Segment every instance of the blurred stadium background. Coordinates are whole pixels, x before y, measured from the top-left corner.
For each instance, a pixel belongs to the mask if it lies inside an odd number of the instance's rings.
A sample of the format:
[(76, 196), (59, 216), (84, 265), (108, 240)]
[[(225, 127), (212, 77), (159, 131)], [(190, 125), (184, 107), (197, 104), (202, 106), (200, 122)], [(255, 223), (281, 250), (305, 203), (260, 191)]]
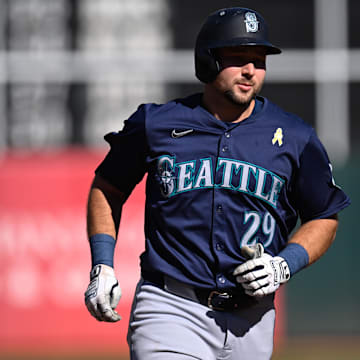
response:
[(138, 276), (138, 256), (144, 246), (142, 233), (144, 190), (142, 182), (125, 206), (115, 263), (124, 295), (119, 309), (124, 321), (115, 325), (98, 323), (89, 316), (83, 304), (83, 293), (87, 285), (90, 260), (85, 231), (85, 210), (87, 194), (95, 168), (107, 151), (103, 134), (121, 129), (123, 121), (142, 103), (167, 101), (203, 89), (194, 76), (193, 51), (194, 40), (204, 18), (213, 10), (229, 6), (242, 6), (257, 9), (269, 22), (271, 40), (284, 50), (282, 55), (269, 58), (267, 81), (262, 93), (287, 110), (298, 114), (315, 127), (333, 162), (336, 180), (352, 198), (352, 206), (341, 213), (337, 240), (325, 257), (311, 268), (297, 275), (280, 293), (277, 300), (279, 319), (277, 326), (275, 360), (304, 359), (351, 360), (360, 359), (360, 297), (358, 256), (360, 249), (358, 233), (360, 162), (360, 37), (359, 26), (360, 2), (356, 0), (255, 0), (249, 1), (180, 0), (0, 0), (0, 265), (0, 359), (96, 359), (127, 359), (126, 328), (131, 299)]

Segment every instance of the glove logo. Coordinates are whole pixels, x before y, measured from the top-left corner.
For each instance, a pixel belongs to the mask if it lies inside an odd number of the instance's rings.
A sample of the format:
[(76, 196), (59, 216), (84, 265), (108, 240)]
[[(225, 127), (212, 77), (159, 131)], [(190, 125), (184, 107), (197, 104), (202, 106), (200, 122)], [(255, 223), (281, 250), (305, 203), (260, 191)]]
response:
[(96, 265), (91, 271), (90, 275), (90, 279), (92, 279), (96, 277), (100, 274), (101, 269), (101, 265)]
[(89, 299), (91, 299), (97, 296), (98, 282), (98, 278), (96, 278), (91, 281), (85, 294), (85, 301), (89, 301)]
[(275, 262), (272, 260), (271, 259), (270, 263), (273, 273), (273, 282), (276, 287), (280, 282), (278, 269)]
[(258, 22), (255, 13), (251, 12), (247, 12), (246, 14), (245, 12), (245, 19), (244, 21), (246, 25), (246, 30), (247, 32), (251, 32), (253, 33), (258, 31)]
[(280, 273), (281, 281), (288, 281), (290, 278), (290, 270), (286, 262), (287, 261), (283, 261), (279, 263)]

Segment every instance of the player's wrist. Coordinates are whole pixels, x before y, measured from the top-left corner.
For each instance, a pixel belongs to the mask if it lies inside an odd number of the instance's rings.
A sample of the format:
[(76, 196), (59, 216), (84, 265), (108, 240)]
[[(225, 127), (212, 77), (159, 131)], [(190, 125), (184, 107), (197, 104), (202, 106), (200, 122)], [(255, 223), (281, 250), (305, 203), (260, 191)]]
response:
[(304, 268), (309, 264), (309, 255), (305, 248), (301, 245), (297, 243), (289, 243), (277, 256), (285, 260), (288, 266), (290, 271), (290, 275), (292, 276)]
[(113, 259), (114, 255), (116, 240), (110, 235), (101, 233), (99, 234), (92, 235), (89, 239), (90, 246), (91, 250), (92, 268), (93, 268), (97, 265), (101, 264), (109, 266), (113, 269), (114, 263)]

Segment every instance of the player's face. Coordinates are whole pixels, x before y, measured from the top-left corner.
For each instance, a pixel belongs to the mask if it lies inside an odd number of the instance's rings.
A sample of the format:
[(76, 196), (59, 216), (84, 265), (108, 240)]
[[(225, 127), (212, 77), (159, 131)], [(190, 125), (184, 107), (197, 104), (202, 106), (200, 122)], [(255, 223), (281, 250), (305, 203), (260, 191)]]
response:
[(246, 47), (224, 48), (217, 50), (216, 55), (220, 65), (221, 70), (214, 82), (213, 85), (218, 91), (234, 104), (244, 106), (248, 105), (251, 101), (260, 91), (264, 82), (266, 71), (266, 56), (265, 51), (262, 47), (252, 46)]

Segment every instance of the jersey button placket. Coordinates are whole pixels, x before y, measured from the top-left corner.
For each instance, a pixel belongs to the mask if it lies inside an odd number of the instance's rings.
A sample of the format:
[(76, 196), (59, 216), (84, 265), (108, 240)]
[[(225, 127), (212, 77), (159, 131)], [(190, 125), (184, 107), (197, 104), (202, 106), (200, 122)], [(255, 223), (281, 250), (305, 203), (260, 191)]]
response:
[(217, 242), (215, 246), (216, 250), (222, 252), (224, 250), (224, 246), (223, 243), (219, 242)]
[[(224, 251), (224, 244), (222, 240), (226, 237), (224, 223), (224, 210), (223, 205), (218, 203), (215, 208), (216, 208), (214, 223), (214, 227), (213, 244), (215, 251), (215, 256), (221, 259), (222, 255)], [(221, 288), (225, 286), (226, 282), (226, 278), (224, 276), (221, 272), (221, 267), (216, 277), (217, 288), (221, 289)], [(217, 196), (222, 196), (221, 193), (218, 193)], [(219, 265), (222, 261), (218, 261)]]
[[(212, 244), (214, 251), (214, 255), (218, 260), (217, 262), (219, 266), (216, 272), (216, 285), (219, 290), (224, 289), (228, 287), (228, 282), (223, 272), (221, 265), (222, 262), (221, 259), (223, 257), (226, 250), (226, 245), (224, 241), (226, 238), (226, 227), (225, 223), (226, 203), (227, 190), (218, 187), (215, 191), (214, 203), (213, 230)], [(226, 132), (221, 135), (220, 140), (219, 153), (218, 155), (220, 158), (223, 156), (229, 157), (230, 147), (229, 140), (231, 136), (230, 132)], [(221, 184), (223, 180), (222, 176), (219, 171), (219, 178), (216, 179), (216, 184)]]
[(225, 132), (223, 136), (223, 138), (221, 144), (221, 152), (224, 153), (228, 152), (229, 150), (229, 145), (228, 140), (230, 139), (231, 135), (231, 133), (229, 132)]

